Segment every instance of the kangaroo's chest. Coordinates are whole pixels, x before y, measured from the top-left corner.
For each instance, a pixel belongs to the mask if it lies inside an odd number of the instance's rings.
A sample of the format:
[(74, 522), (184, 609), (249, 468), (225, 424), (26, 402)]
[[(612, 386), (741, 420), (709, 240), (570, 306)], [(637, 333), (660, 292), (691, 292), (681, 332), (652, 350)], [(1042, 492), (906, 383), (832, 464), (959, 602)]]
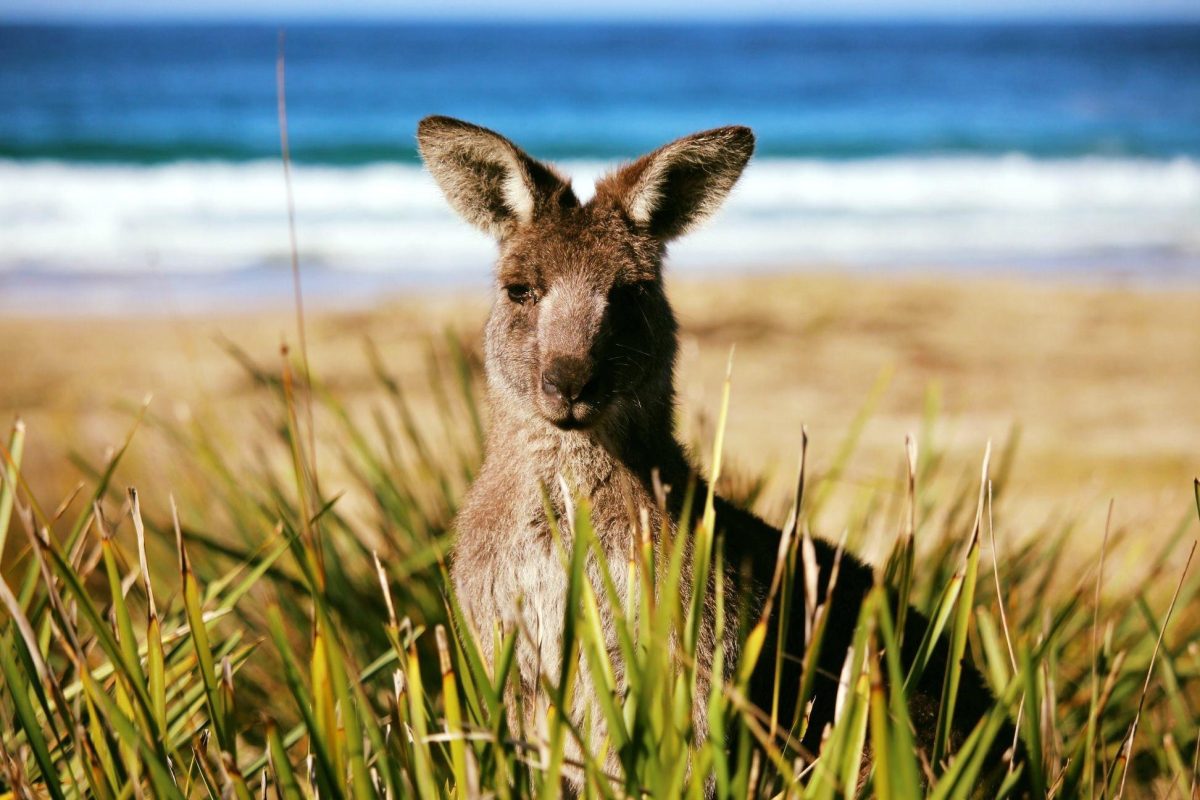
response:
[(563, 546), (555, 541), (545, 520), (524, 520), (511, 531), (514, 558), (492, 574), (487, 613), (494, 618), (504, 620), (506, 629), (515, 631), (518, 637), (517, 664), (524, 683), (533, 684), (540, 675), (556, 676), (560, 668), (562, 656), (561, 646), (569, 578), (564, 561)]
[[(561, 491), (551, 489), (551, 505), (563, 537), (554, 537), (543, 507), (519, 491), (512, 493), (507, 513), (475, 513), (468, 507), (461, 521), (455, 557), (455, 583), (460, 601), (482, 639), (483, 650), (490, 652), (494, 626), (517, 634), (516, 663), (524, 686), (535, 687), (543, 675), (556, 681), (561, 672), (564, 619), (579, 609), (568, 609), (570, 549), (573, 541)], [(590, 555), (585, 575), (597, 596), (602, 621), (615, 649), (615, 630), (611, 623), (611, 608), (600, 573), (600, 558), (606, 562), (621, 604), (625, 600), (627, 565), (634, 533), (630, 510), (646, 499), (629, 497), (629, 491), (608, 480), (589, 487), (591, 518), (599, 548)]]

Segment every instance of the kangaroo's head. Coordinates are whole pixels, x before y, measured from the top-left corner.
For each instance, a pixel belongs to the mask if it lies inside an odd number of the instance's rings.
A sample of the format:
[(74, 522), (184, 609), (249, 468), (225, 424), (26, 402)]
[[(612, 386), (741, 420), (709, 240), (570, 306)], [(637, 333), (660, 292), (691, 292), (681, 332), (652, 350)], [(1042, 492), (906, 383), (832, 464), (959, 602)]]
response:
[(728, 127), (702, 132), (677, 140), (601, 178), (591, 201), (581, 205), (566, 178), (493, 131), (446, 117), (427, 117), (418, 126), (418, 142), (424, 161), (453, 208), (469, 222), (495, 238), (499, 243), (494, 306), (487, 328), (486, 359), (489, 384), (516, 410), (535, 415), (562, 429), (585, 429), (635, 413), (669, 413), (677, 329), (662, 283), (662, 260), (666, 244), (715, 211), (736, 182), (752, 153), (755, 138), (747, 127)]

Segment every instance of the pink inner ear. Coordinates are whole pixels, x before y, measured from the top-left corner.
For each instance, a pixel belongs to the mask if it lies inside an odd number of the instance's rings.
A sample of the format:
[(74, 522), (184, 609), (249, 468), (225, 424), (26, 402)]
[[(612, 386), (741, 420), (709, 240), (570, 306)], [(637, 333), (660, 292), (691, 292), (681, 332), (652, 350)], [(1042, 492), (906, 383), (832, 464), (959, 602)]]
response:
[(593, 202), (598, 205), (607, 204), (619, 207), (632, 217), (630, 210), (630, 196), (635, 193), (650, 162), (652, 154), (640, 158), (633, 162), (622, 166), (604, 175), (596, 182)]
[(534, 214), (535, 200), (529, 178), (524, 169), (517, 162), (516, 158), (512, 158), (511, 163), (506, 169), (506, 176), (502, 184), (502, 193), (505, 205), (509, 208), (520, 223), (525, 224), (531, 221)]
[(619, 204), (634, 223), (645, 228), (663, 243), (681, 235), (715, 211), (740, 176), (753, 151), (755, 138), (748, 128), (729, 127), (702, 132), (670, 143), (605, 177), (597, 186), (597, 196), (607, 196)]

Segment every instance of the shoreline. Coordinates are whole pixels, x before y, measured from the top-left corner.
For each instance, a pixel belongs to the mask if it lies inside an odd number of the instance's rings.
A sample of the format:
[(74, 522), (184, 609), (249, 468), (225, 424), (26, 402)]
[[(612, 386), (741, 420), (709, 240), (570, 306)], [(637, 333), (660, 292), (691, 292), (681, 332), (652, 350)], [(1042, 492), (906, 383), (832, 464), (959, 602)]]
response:
[[(279, 265), (200, 273), (152, 271), (137, 273), (108, 273), (19, 270), (0, 272), (0, 314), (10, 318), (52, 319), (66, 315), (101, 319), (135, 315), (161, 318), (269, 314), (294, 310), (294, 288), (291, 267)], [(833, 262), (673, 265), (668, 261), (666, 270), (668, 282), (704, 283), (768, 280), (820, 280), (832, 278), (881, 282), (1015, 283), (1044, 288), (1115, 289), (1152, 292), (1200, 290), (1200, 262), (1179, 259), (1148, 265), (1143, 261), (1081, 261), (1064, 263), (1060, 260), (1013, 262), (924, 261), (919, 263)], [(382, 271), (337, 270), (323, 265), (300, 265), (300, 276), (305, 308), (320, 313), (367, 312), (381, 305), (402, 302), (416, 290), (441, 295), (485, 294), (491, 289), (491, 262), (470, 266)]]

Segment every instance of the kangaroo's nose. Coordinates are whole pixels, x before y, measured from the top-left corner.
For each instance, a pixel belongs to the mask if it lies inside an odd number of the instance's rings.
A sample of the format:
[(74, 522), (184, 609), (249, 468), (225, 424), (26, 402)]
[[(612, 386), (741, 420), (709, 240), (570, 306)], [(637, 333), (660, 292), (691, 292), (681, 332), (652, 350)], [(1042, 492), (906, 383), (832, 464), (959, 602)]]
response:
[(568, 357), (554, 358), (542, 374), (542, 390), (547, 396), (563, 399), (570, 403), (577, 400), (592, 378), (592, 364), (587, 360)]

